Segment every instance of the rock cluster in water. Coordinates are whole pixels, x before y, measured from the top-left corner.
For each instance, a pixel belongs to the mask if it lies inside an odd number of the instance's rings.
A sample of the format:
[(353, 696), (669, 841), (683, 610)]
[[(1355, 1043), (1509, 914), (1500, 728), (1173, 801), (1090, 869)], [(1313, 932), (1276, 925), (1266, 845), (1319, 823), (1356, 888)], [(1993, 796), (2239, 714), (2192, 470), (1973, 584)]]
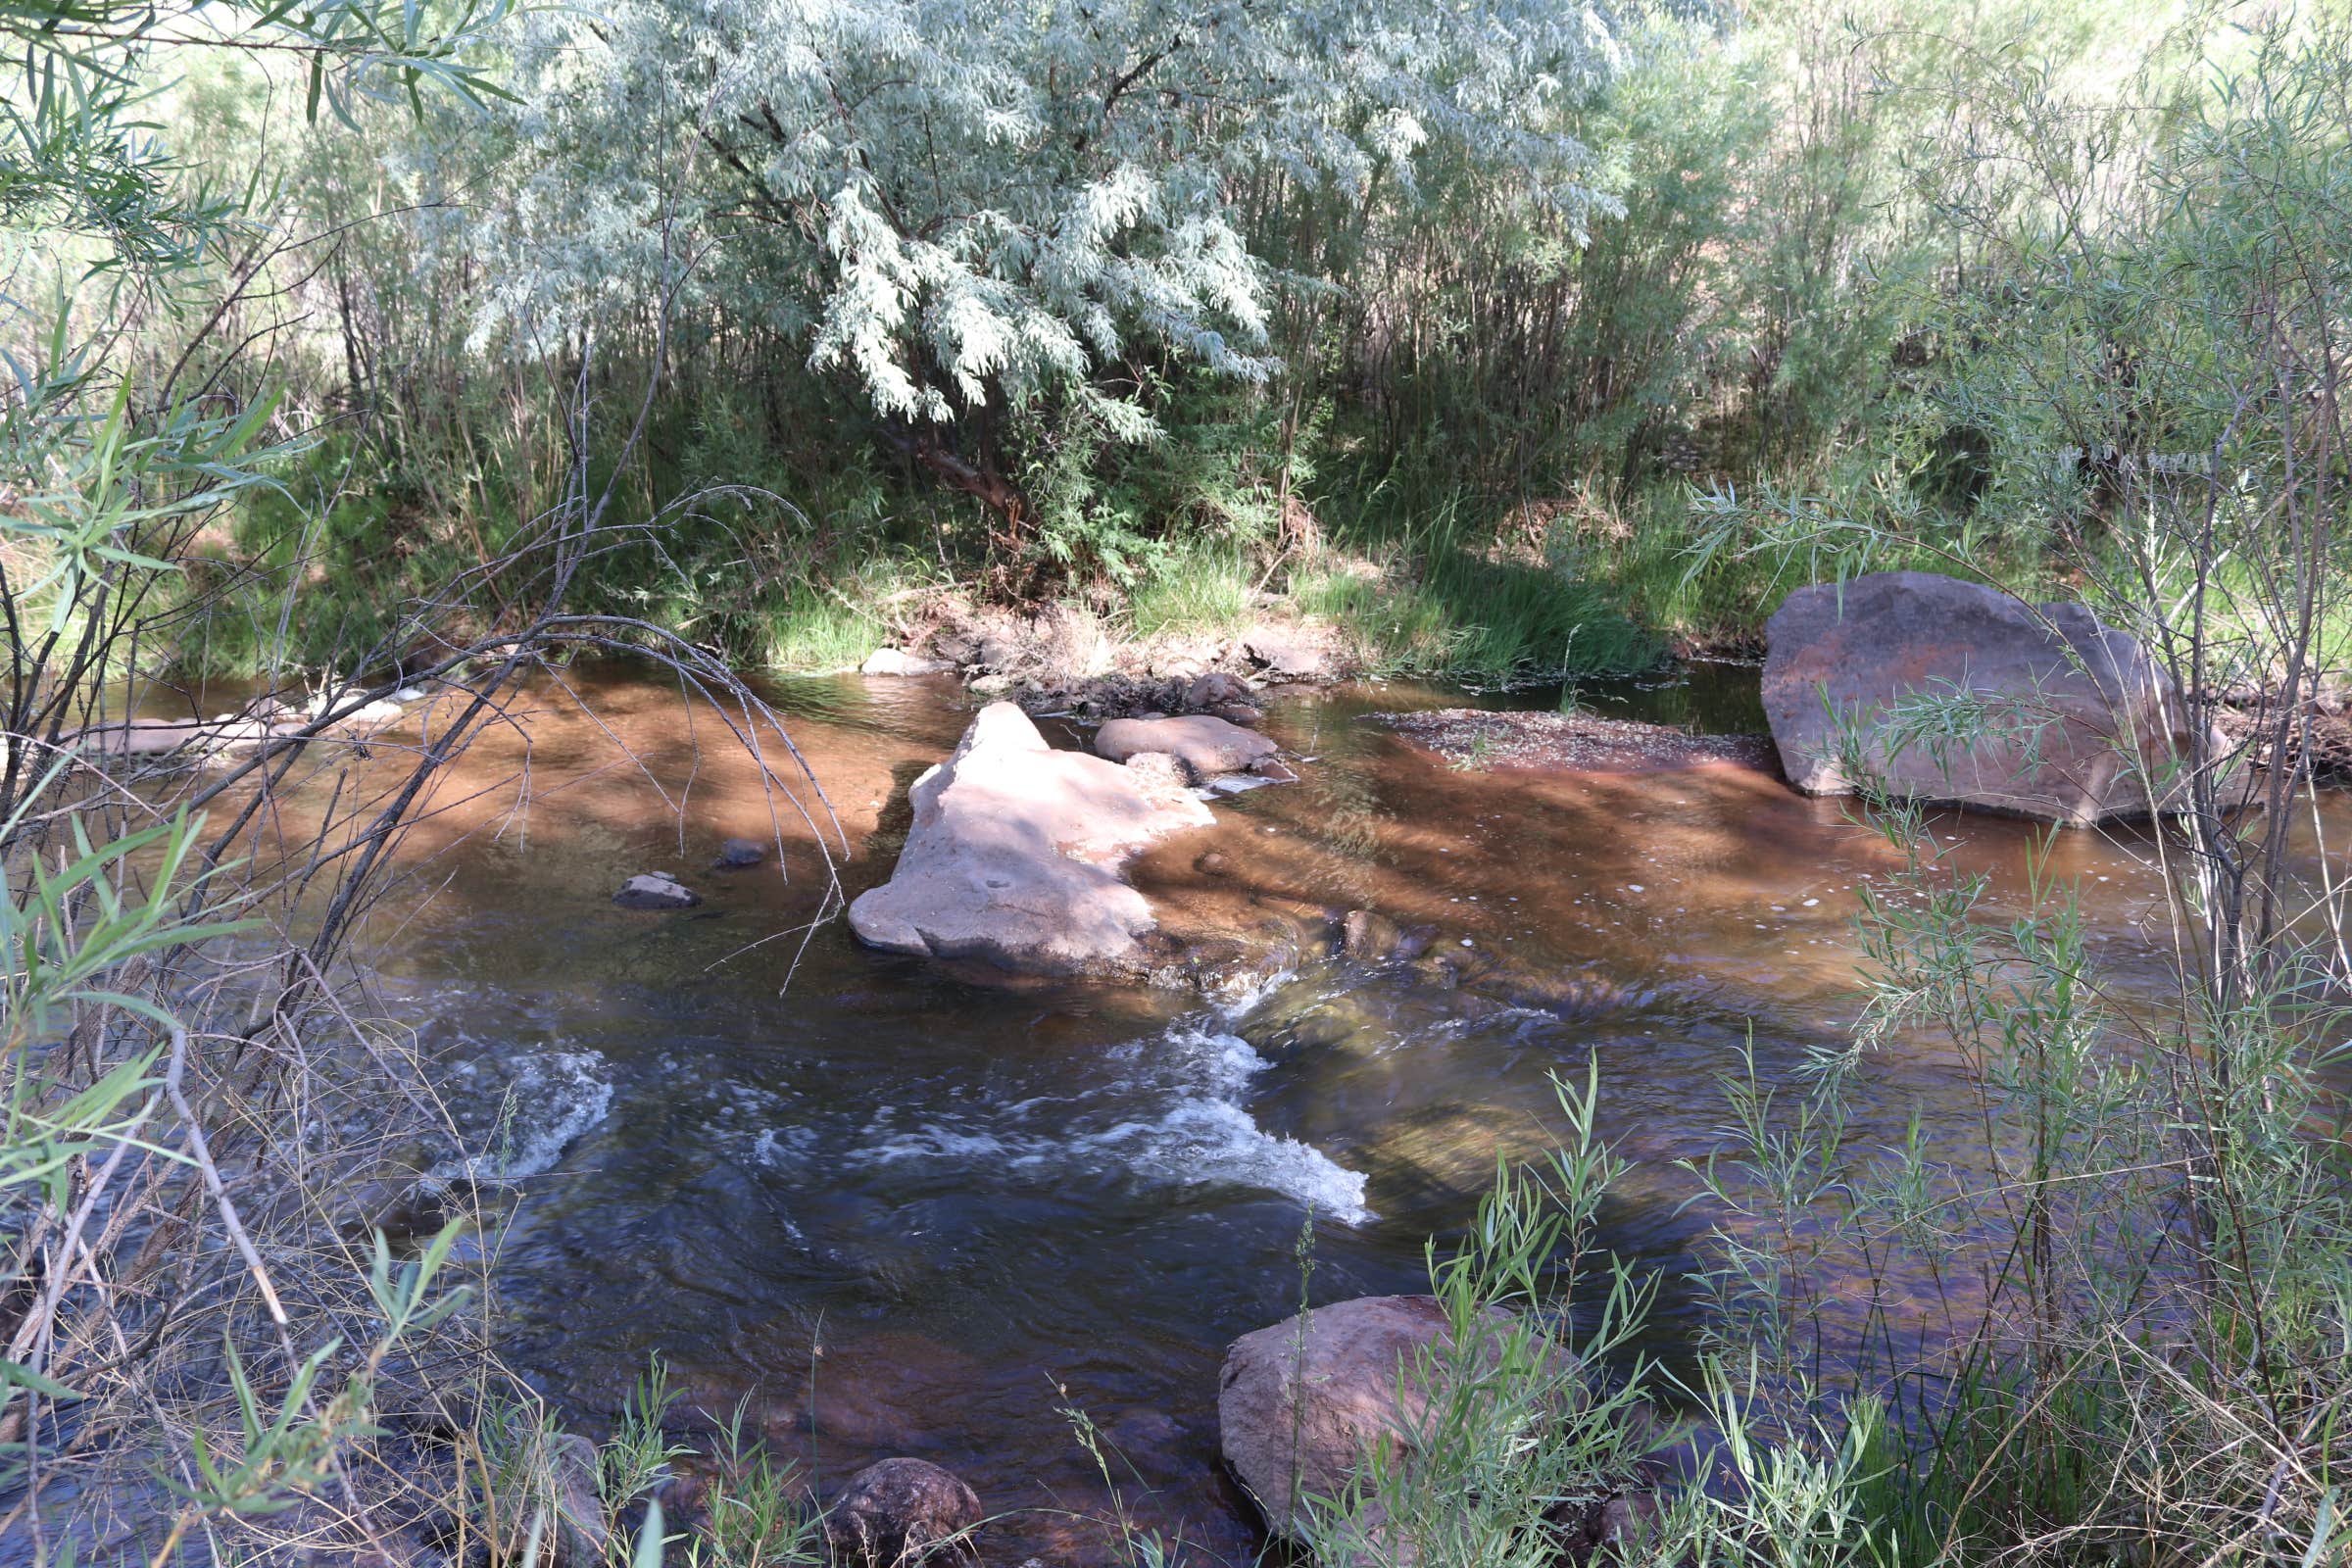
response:
[[(1770, 619), (1761, 695), (1785, 770), (1796, 788), (1814, 794), (1852, 794), (1847, 734), (1859, 748), (1861, 765), (1900, 795), (2077, 824), (2149, 813), (2170, 792), (2177, 759), (2188, 755), (2185, 711), (2171, 678), (2132, 635), (2106, 627), (2079, 603), (2033, 606), (1994, 588), (1931, 573), (1896, 570), (1795, 590)], [(1945, 731), (1945, 714), (1966, 721)]]
[(1342, 677), (1356, 667), (1356, 654), (1340, 629), (1314, 621), (1268, 620), (1233, 636), (1173, 632), (1141, 638), (1122, 633), (1083, 608), (1055, 603), (1031, 612), (963, 604), (947, 604), (940, 621), (900, 647), (878, 649), (859, 668), (871, 677), (955, 672), (978, 695), (1010, 698), (1034, 713), (1077, 712), (1096, 718), (1187, 710), (1208, 712), (1237, 723), (1251, 723), (1257, 714), (1250, 675), (1273, 683), (1319, 682)]

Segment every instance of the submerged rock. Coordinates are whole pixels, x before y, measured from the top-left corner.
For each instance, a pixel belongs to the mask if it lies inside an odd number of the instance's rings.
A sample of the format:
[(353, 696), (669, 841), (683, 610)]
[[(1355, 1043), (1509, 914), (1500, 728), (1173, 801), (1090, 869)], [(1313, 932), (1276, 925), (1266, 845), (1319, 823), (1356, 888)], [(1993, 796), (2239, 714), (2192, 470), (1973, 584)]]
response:
[(1146, 753), (1167, 753), (1178, 759), (1197, 781), (1220, 774), (1244, 771), (1280, 750), (1270, 738), (1210, 715), (1195, 714), (1175, 717), (1114, 719), (1102, 725), (1096, 735), (1095, 748), (1102, 756), (1119, 761)]
[[(1297, 1537), (1302, 1522), (1294, 1511), (1298, 1500), (1341, 1498), (1378, 1446), (1386, 1445), (1401, 1465), (1413, 1463), (1413, 1433), (1424, 1424), (1433, 1392), (1428, 1375), (1454, 1346), (1446, 1311), (1433, 1296), (1369, 1297), (1326, 1306), (1239, 1338), (1226, 1352), (1220, 1379), (1218, 1410), (1222, 1453), (1276, 1534)], [(1376, 1541), (1387, 1522), (1376, 1501), (1367, 1501), (1356, 1522)], [(1567, 1385), (1579, 1371), (1574, 1355), (1560, 1348), (1549, 1370)], [(1497, 1337), (1512, 1327), (1507, 1315), (1492, 1309), (1487, 1317)]]
[(903, 1568), (934, 1556), (967, 1562), (978, 1560), (969, 1539), (984, 1519), (981, 1503), (971, 1488), (951, 1472), (920, 1459), (894, 1456), (871, 1465), (852, 1476), (826, 1514), (825, 1527), (835, 1562), (864, 1568)]
[[(1796, 788), (1811, 794), (1852, 794), (1841, 751), (1841, 726), (1854, 727), (1866, 765), (1899, 794), (2082, 825), (2149, 812), (2152, 799), (2168, 795), (2175, 760), (2187, 754), (2184, 709), (2169, 675), (2132, 635), (2104, 626), (2086, 607), (2063, 602), (2033, 607), (1999, 590), (1932, 573), (1897, 570), (1799, 589), (1771, 616), (1761, 696), (1786, 772)], [(1976, 708), (1982, 733), (1943, 739), (1928, 721), (1906, 736), (1896, 705), (1959, 698)]]
[(912, 788), (913, 824), (890, 881), (859, 896), (849, 909), (853, 929), (868, 945), (894, 952), (947, 958), (976, 958), (1024, 973), (1069, 973), (1139, 965), (1138, 939), (1156, 925), (1148, 901), (1118, 875), (1128, 856), (1166, 834), (1211, 821), (1207, 808), (1184, 794), (1164, 798), (1148, 777), (1100, 758), (1051, 748), (1026, 714), (1012, 703), (996, 703), (981, 710), (949, 760), (921, 775)]
[(93, 724), (62, 736), (62, 744), (85, 753), (109, 757), (162, 757), (185, 747), (216, 744), (224, 726), (196, 719), (139, 718)]
[(406, 710), (400, 702), (387, 698), (368, 702), (339, 716), (329, 727), (330, 732), (370, 735), (400, 721), (405, 715)]
[(702, 902), (698, 895), (665, 873), (641, 874), (630, 877), (613, 897), (613, 902), (623, 908), (645, 910), (663, 910), (693, 907)]
[(753, 868), (764, 863), (766, 849), (760, 842), (743, 838), (730, 837), (723, 841), (717, 855), (711, 863), (712, 869), (729, 870)]

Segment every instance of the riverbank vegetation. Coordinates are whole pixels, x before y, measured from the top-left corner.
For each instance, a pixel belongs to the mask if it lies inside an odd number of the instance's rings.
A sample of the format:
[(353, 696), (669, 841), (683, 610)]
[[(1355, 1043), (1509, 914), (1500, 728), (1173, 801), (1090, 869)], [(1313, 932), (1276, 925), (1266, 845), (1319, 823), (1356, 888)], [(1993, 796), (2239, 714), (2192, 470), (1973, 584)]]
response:
[[(1997, 923), (1900, 801), (1866, 802), (1909, 864), (1909, 896), (1865, 910), (1872, 1003), (1855, 1043), (1794, 1085), (1730, 1082), (1723, 1154), (1688, 1172), (1720, 1226), (1696, 1278), (1715, 1305), (1698, 1371), (1678, 1390), (1635, 1351), (1647, 1291), (1596, 1253), (1610, 1162), (1579, 1086), (1558, 1163), (1501, 1181), (1436, 1289), (1461, 1322), (1493, 1303), (1575, 1332), (1615, 1383), (1565, 1420), (1543, 1356), (1451, 1364), (1430, 1466), (1376, 1472), (1328, 1539), (1389, 1550), (1362, 1508), (1404, 1522), (1416, 1563), (1549, 1562), (1561, 1495), (1619, 1484), (1634, 1402), (1695, 1412), (1719, 1471), (1630, 1538), (1637, 1560), (1800, 1563), (2337, 1563), (2351, 1550), (2352, 1220), (2327, 1054), (2344, 1037), (2346, 888), (2293, 857), (2312, 783), (2289, 766), (2346, 655), (2342, 386), (2352, 245), (2352, 34), (2328, 9), (1991, 4), (1571, 8), (753, 5), (173, 7), (36, 0), (0, 11), (10, 52), (0, 554), (7, 607), (5, 1140), (0, 1140), (0, 1528), (38, 1560), (253, 1560), (302, 1545), (358, 1553), (434, 1511), (450, 1560), (657, 1555), (678, 1473), (651, 1393), (601, 1454), (566, 1437), (492, 1354), (492, 1270), (462, 1152), (431, 1214), (392, 1213), (369, 1180), (452, 1136), (427, 1068), (368, 1007), (350, 933), (386, 887), (416, 804), (525, 671), (605, 648), (655, 653), (778, 756), (782, 731), (738, 671), (839, 667), (937, 618), (937, 605), (1075, 606), (1114, 629), (1220, 635), (1293, 615), (1345, 627), (1370, 668), (1505, 681), (1642, 666), (1672, 647), (1743, 650), (1794, 583), (1907, 564), (2086, 600), (2155, 650), (2183, 692), (2247, 691), (2235, 735), (2208, 735), (2160, 789), (2177, 1000), (2154, 1012), (2110, 1004), (2061, 886)], [(157, 794), (72, 760), (149, 682), (258, 676), (249, 760)], [(1872, 1044), (1893, 1028), (1939, 1032), (1982, 1098), (1981, 1148), (1855, 1149), (1844, 1111)], [(726, 1459), (679, 1557), (749, 1564), (822, 1556), (785, 1477), (750, 1450)], [(419, 678), (452, 681), (461, 712), (388, 790), (351, 798), (348, 718)], [(2030, 720), (1950, 701), (1906, 715), (1920, 746)], [(1148, 1562), (1177, 1545), (1111, 1534)]]
[[(207, 539), (208, 570), (242, 613), (211, 613), (176, 652), (192, 670), (249, 671), (278, 632), (269, 593), (300, 570), (313, 606), (282, 632), (312, 665), (351, 658), (395, 608), (510, 547), (579, 456), (644, 516), (680, 493), (719, 490), (581, 574), (578, 603), (675, 624), (751, 664), (831, 668), (909, 624), (926, 594), (1091, 605), (1116, 626), (1300, 610), (1354, 626), (1377, 662), (1495, 679), (1642, 663), (1667, 646), (1752, 649), (1786, 560), (1690, 568), (1690, 491), (1808, 495), (1920, 518), (1952, 555), (2035, 572), (2042, 525), (2010, 490), (2072, 444), (2085, 469), (2145, 445), (2134, 429), (2008, 444), (1954, 397), (1961, 351), (2021, 281), (1984, 223), (2014, 203), (2034, 125), (2003, 85), (2022, 71), (2064, 112), (2130, 103), (2102, 122), (2072, 219), (2098, 227), (2146, 218), (2135, 170), (2161, 163), (2248, 41), (2230, 8), (1920, 4), (1891, 24), (1867, 7), (1633, 11), (1607, 22), (1543, 5), (1380, 26), (1323, 12), (1189, 26), (1147, 8), (1054, 25), (849, 8), (806, 37), (739, 8), (644, 8), (515, 18), (491, 46), (506, 98), (425, 116), (363, 96), (321, 118), (268, 53), (199, 53), (171, 73), (173, 125), (270, 193), (271, 211), (226, 266), (207, 342), (263, 344), (287, 424), (310, 438)], [(564, 407), (631, 405), (644, 392), (642, 440), (616, 418), (574, 454)], [(204, 317), (144, 318), (138, 350), (168, 368)], [(1577, 645), (1531, 604), (1586, 597)], [(1658, 636), (1602, 635), (1613, 609)]]

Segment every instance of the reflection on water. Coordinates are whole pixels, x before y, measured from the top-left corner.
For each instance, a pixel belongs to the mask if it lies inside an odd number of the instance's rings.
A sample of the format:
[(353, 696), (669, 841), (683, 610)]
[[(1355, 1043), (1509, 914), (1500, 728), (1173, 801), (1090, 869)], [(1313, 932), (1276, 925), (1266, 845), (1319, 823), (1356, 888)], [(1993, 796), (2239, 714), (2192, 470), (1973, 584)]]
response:
[[(1316, 1299), (1417, 1288), (1426, 1239), (1465, 1220), (1498, 1154), (1537, 1152), (1558, 1119), (1550, 1075), (1601, 1064), (1604, 1131), (1636, 1166), (1606, 1211), (1607, 1242), (1668, 1282), (1655, 1333), (1668, 1355), (1691, 1329), (1678, 1282), (1705, 1226), (1674, 1162), (1714, 1150), (1725, 1118), (1717, 1083), (1751, 1048), (1760, 1073), (1783, 1080), (1856, 1015), (1856, 898), (1898, 863), (1878, 837), (1770, 778), (1719, 766), (1649, 775), (1459, 774), (1356, 716), (1383, 708), (1459, 704), (1460, 693), (1370, 687), (1277, 700), (1266, 726), (1311, 763), (1301, 783), (1218, 803), (1218, 825), (1163, 844), (1137, 866), (1138, 881), (1174, 905), (1315, 921), (1361, 906), (1439, 932), (1422, 959), (1310, 961), (1256, 995), (1225, 1002), (1113, 986), (980, 988), (857, 946), (839, 921), (800, 935), (824, 886), (808, 834), (665, 688), (610, 673), (587, 684), (594, 723), (553, 694), (528, 725), (531, 807), (514, 811), (520, 742), (503, 731), (477, 745), (410, 847), (411, 896), (371, 931), (383, 1001), (446, 1058), (448, 1093), (488, 1149), (467, 1171), (519, 1189), (504, 1250), (512, 1358), (588, 1424), (610, 1415), (650, 1351), (670, 1361), (691, 1412), (747, 1417), (829, 1477), (886, 1452), (918, 1452), (964, 1473), (993, 1508), (1086, 1506), (1098, 1484), (1055, 1407), (1087, 1408), (1154, 1492), (1142, 1517), (1214, 1549), (1247, 1549), (1248, 1517), (1215, 1464), (1215, 1367), (1228, 1341), (1296, 1310), (1301, 1228), (1311, 1231)], [(841, 874), (852, 895), (885, 876), (906, 826), (906, 786), (953, 745), (969, 713), (945, 685), (846, 679), (778, 688), (854, 853)], [(2045, 872), (2082, 886), (2114, 985), (2158, 986), (2164, 961), (2141, 932), (2162, 892), (2130, 832), (2059, 836)], [(1898, 1143), (1916, 1107), (1928, 1139), (1964, 1146), (1973, 1103), (1954, 1058), (1924, 1041), (1867, 1063), (1861, 1143)], [(1753, 672), (1698, 665), (1676, 685), (1583, 691), (1588, 705), (1697, 724), (1753, 723)], [(2020, 906), (2030, 827), (1951, 813), (1933, 824), (1956, 868), (1989, 875), (1995, 914)], [(688, 914), (626, 913), (608, 902), (625, 876), (669, 869), (705, 895)], [(731, 874), (708, 869), (721, 838), (783, 834), (782, 863)], [(1052, 1545), (1042, 1523), (1012, 1527), (1015, 1552)]]

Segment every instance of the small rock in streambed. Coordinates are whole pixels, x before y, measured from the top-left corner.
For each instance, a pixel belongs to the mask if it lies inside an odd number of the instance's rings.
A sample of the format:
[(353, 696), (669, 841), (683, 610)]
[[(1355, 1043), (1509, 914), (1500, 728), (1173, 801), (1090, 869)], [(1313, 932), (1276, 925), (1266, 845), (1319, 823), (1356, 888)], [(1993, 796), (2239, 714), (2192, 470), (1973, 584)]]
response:
[(862, 1568), (905, 1568), (933, 1556), (963, 1563), (978, 1562), (970, 1538), (985, 1517), (978, 1497), (964, 1482), (940, 1466), (907, 1456), (877, 1461), (852, 1477), (826, 1513), (825, 1530), (836, 1562)]
[(1197, 781), (1249, 768), (1279, 750), (1269, 738), (1213, 716), (1199, 714), (1173, 717), (1116, 719), (1102, 725), (1095, 737), (1096, 752), (1117, 762), (1141, 753), (1162, 752), (1174, 755)]
[(1394, 922), (1374, 910), (1359, 908), (1348, 912), (1342, 923), (1343, 950), (1349, 956), (1370, 961), (1385, 959), (1396, 953), (1401, 934)]
[(1253, 772), (1249, 774), (1229, 773), (1213, 776), (1206, 782), (1205, 789), (1211, 796), (1228, 797), (1278, 782), (1275, 778)]
[(1223, 877), (1231, 874), (1231, 863), (1228, 857), (1220, 852), (1210, 851), (1199, 856), (1194, 862), (1194, 869), (1203, 875)]
[(1222, 671), (1211, 671), (1195, 678), (1185, 692), (1185, 707), (1194, 710), (1215, 712), (1222, 708), (1231, 705), (1249, 706), (1253, 695), (1249, 685), (1239, 677)]
[(1419, 958), (1439, 936), (1439, 928), (1434, 924), (1423, 923), (1404, 928), (1399, 934), (1394, 949), (1394, 956), (1408, 961)]
[(715, 870), (734, 870), (760, 866), (765, 859), (765, 848), (758, 841), (732, 837), (724, 840), (710, 867)]
[(1259, 723), (1262, 717), (1262, 711), (1254, 705), (1239, 703), (1219, 705), (1207, 710), (1211, 715), (1243, 727), (1253, 727)]
[(664, 873), (646, 873), (630, 877), (613, 897), (612, 902), (624, 908), (640, 910), (671, 910), (693, 907), (701, 903), (700, 896)]

